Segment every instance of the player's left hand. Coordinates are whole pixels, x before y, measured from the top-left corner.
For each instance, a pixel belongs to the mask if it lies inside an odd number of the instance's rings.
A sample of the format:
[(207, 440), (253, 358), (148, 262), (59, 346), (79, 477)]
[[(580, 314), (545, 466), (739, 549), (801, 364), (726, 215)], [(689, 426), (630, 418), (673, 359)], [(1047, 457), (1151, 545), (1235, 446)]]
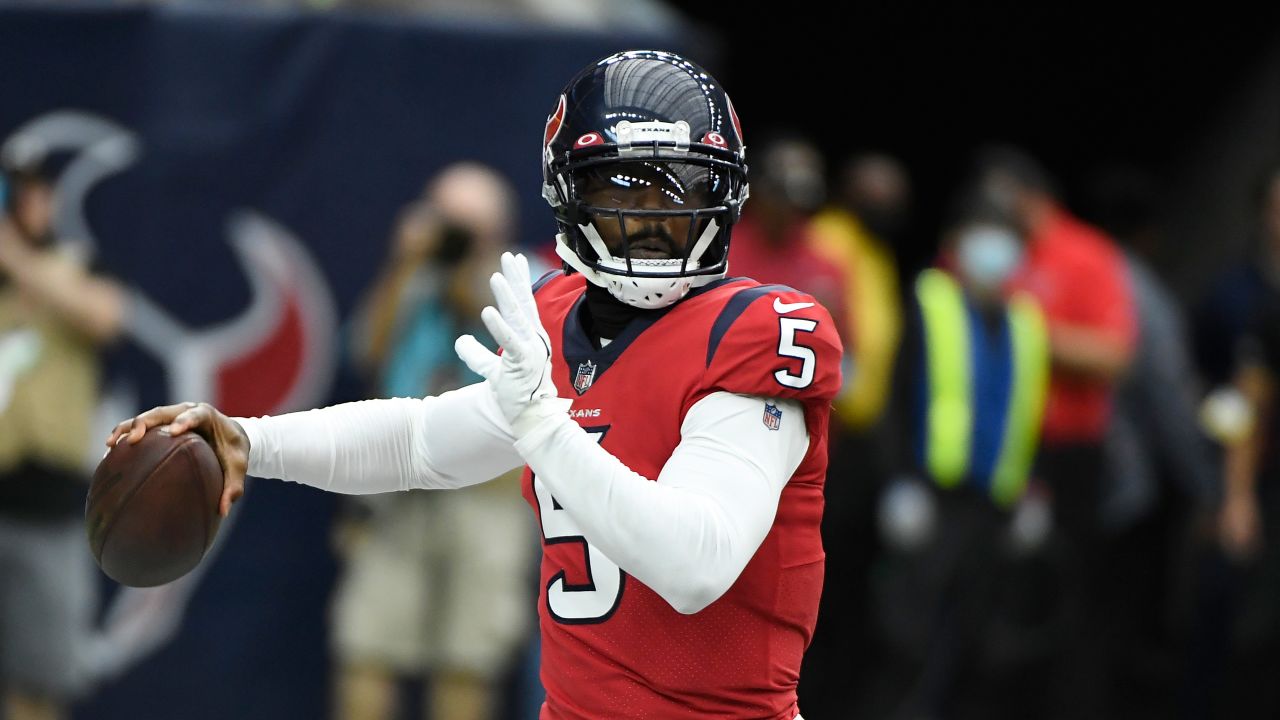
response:
[(454, 343), (457, 354), (474, 372), (486, 378), (517, 439), (550, 414), (563, 411), (568, 401), (559, 401), (552, 378), (550, 341), (541, 323), (533, 296), (527, 260), (522, 254), (513, 255), (507, 251), (501, 258), (502, 272), (493, 274), (489, 282), (498, 307), (484, 307), (481, 318), (489, 332), (502, 348), (501, 356), (490, 351), (471, 335), (463, 335)]

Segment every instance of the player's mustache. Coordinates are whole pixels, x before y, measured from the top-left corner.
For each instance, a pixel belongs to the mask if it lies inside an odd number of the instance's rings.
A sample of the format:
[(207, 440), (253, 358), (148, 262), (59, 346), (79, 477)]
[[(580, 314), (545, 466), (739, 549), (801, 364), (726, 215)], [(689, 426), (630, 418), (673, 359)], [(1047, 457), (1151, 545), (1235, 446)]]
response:
[[(658, 225), (644, 227), (638, 232), (627, 236), (627, 243), (629, 248), (633, 248), (640, 244), (659, 245), (661, 250), (672, 256), (675, 256), (675, 240), (665, 227)], [(656, 243), (644, 241), (657, 241)]]

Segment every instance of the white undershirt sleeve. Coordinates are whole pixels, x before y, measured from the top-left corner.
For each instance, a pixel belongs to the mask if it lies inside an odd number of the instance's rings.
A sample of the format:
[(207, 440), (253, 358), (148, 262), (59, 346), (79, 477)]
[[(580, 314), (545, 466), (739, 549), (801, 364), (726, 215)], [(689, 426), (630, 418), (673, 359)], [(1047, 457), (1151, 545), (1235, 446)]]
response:
[(436, 396), (418, 399), (400, 398), (355, 402), (274, 417), (234, 418), (244, 429), (250, 442), (248, 475), (284, 479), (339, 493), (365, 494), (422, 488), (455, 488), (484, 482), (524, 464), (513, 448), (513, 438), (489, 387), (482, 382)]
[(783, 413), (779, 429), (771, 430), (763, 423), (765, 398), (717, 392), (697, 402), (686, 415), (681, 428), (681, 441), (654, 482), (632, 471), (568, 418), (557, 414), (514, 443), (517, 450), (580, 529), (585, 540), (683, 614), (696, 613), (721, 596), (734, 583), (771, 528), (782, 489), (804, 457), (809, 443), (801, 404), (794, 401), (773, 401)]

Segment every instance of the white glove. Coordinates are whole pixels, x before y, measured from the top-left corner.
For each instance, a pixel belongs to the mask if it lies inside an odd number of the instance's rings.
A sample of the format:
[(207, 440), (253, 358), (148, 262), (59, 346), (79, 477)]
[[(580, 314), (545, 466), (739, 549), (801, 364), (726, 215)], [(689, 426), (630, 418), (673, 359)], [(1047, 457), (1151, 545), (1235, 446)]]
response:
[(522, 254), (513, 255), (508, 252), (501, 256), (502, 273), (495, 273), (489, 281), (498, 307), (487, 306), (481, 311), (481, 320), (503, 351), (501, 357), (490, 351), (471, 335), (462, 335), (454, 342), (457, 354), (469, 368), (485, 378), (516, 438), (520, 438), (547, 417), (567, 412), (571, 401), (559, 399), (551, 376), (550, 341), (541, 323), (533, 296), (527, 260)]
[(909, 477), (900, 477), (893, 480), (881, 495), (879, 502), (878, 519), (881, 536), (886, 545), (900, 552), (909, 553), (922, 549), (932, 540), (936, 532), (937, 518), (936, 503), (931, 491), (921, 480)]
[(1044, 544), (1053, 528), (1053, 515), (1050, 499), (1038, 484), (1029, 487), (1013, 510), (1013, 514), (1008, 526), (1008, 542), (1011, 550), (1015, 556), (1024, 557), (1037, 552)]

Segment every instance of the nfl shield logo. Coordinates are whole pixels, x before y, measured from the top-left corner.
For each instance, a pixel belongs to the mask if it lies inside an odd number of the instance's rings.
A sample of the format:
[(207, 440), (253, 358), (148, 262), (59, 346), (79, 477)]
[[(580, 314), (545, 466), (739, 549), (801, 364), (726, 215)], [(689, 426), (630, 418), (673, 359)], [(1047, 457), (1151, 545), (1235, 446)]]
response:
[(587, 391), (593, 382), (596, 371), (597, 365), (589, 360), (578, 365), (573, 385), (576, 392), (580, 395)]
[(770, 430), (778, 431), (780, 428), (782, 413), (775, 405), (766, 402), (763, 418), (764, 425)]

